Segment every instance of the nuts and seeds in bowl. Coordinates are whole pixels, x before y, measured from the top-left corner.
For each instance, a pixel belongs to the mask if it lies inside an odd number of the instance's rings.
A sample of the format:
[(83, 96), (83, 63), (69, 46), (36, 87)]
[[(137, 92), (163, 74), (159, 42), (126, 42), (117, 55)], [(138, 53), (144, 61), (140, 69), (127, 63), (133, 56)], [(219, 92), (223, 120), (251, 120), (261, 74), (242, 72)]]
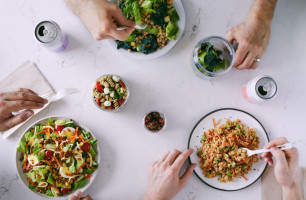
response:
[(145, 115), (144, 120), (144, 125), (147, 131), (148, 130), (149, 132), (156, 133), (162, 131), (165, 127), (166, 123), (166, 119), (164, 114), (158, 111), (152, 111)]
[(107, 74), (109, 75), (104, 75), (97, 80), (93, 89), (93, 99), (95, 104), (101, 109), (105, 111), (115, 112), (120, 110), (126, 103), (128, 99), (129, 95), (129, 91), (126, 83), (120, 76), (111, 74)]

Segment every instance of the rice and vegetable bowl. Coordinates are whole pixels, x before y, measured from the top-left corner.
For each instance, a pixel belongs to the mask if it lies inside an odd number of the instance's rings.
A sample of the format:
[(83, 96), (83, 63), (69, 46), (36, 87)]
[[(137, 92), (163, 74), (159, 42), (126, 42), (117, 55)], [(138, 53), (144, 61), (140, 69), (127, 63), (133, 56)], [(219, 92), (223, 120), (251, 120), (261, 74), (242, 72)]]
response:
[(260, 140), (257, 136), (255, 129), (245, 129), (245, 125), (238, 119), (235, 121), (226, 120), (226, 123), (221, 125), (217, 129), (216, 127), (219, 123), (214, 122), (214, 128), (207, 131), (203, 133), (201, 140), (202, 146), (197, 149), (197, 154), (200, 159), (199, 161), (199, 165), (205, 177), (210, 178), (219, 177), (219, 181), (226, 183), (227, 181), (232, 182), (234, 181), (234, 178), (243, 178), (247, 180), (245, 176), (248, 172), (252, 170), (252, 164), (258, 162), (259, 158), (257, 155), (255, 155), (248, 157), (246, 151), (246, 150), (240, 148), (247, 148), (253, 150), (258, 149)]

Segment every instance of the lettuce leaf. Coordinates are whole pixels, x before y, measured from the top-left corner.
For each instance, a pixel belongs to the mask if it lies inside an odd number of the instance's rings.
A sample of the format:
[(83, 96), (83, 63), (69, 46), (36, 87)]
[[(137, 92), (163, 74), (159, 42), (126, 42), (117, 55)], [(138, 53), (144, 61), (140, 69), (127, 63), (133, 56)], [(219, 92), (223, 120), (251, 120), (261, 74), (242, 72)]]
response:
[(166, 29), (166, 37), (170, 40), (176, 40), (177, 37), (179, 33), (179, 29), (177, 25), (174, 23), (173, 23), (170, 21), (167, 26)]
[(25, 149), (26, 143), (24, 140), (20, 140), (19, 144), (17, 148), (17, 150), (23, 153), (25, 153)]

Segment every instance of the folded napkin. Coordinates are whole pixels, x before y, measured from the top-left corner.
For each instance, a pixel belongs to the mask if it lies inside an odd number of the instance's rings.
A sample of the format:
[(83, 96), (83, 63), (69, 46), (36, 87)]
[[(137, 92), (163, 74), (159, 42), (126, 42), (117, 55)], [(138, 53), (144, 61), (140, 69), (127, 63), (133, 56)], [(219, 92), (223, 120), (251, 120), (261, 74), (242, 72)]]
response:
[[(0, 82), (0, 92), (16, 91), (20, 88), (27, 88), (32, 90), (41, 96), (48, 95), (48, 97), (51, 97), (55, 95), (54, 91), (46, 79), (39, 70), (36, 65), (37, 64), (27, 61), (24, 63), (18, 68), (1, 81)], [(20, 124), (6, 131), (0, 133), (1, 134), (3, 139), (5, 139), (16, 131), (23, 123)], [(33, 116), (48, 106), (49, 102), (41, 109), (36, 109), (32, 111), (34, 111), (34, 115)]]
[[(281, 200), (283, 199), (281, 186), (280, 186), (276, 180), (273, 167), (270, 167), (268, 166), (263, 175), (261, 179), (261, 183), (262, 191), (261, 200)], [(299, 171), (300, 182), (304, 198), (305, 200), (306, 194), (306, 168), (300, 168)]]

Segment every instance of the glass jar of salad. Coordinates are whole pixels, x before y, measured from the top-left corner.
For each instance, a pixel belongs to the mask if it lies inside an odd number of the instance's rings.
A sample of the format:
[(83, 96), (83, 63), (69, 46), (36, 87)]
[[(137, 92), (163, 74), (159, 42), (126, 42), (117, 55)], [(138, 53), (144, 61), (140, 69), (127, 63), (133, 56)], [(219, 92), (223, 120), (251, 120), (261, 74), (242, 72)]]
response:
[(233, 65), (234, 61), (235, 52), (233, 46), (225, 39), (221, 37), (217, 36), (211, 36), (201, 40), (196, 46), (193, 52), (192, 57), (192, 68), (195, 74), (202, 79), (210, 80), (214, 77), (220, 76), (230, 71)]

